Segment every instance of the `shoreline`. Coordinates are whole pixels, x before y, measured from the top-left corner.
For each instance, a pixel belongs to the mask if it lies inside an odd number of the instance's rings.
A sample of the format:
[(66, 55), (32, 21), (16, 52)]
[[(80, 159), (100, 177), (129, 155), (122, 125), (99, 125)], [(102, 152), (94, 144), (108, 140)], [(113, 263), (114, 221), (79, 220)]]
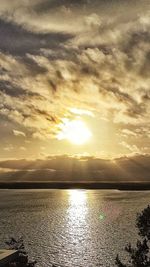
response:
[(12, 182), (14, 183), (1, 182), (0, 185), (0, 189), (92, 189), (90, 190), (97, 189), (102, 189), (107, 190), (111, 189), (132, 191), (137, 191), (150, 190), (150, 183), (145, 182), (147, 183), (132, 182), (128, 183), (104, 182), (99, 183), (95, 182), (54, 182), (34, 182), (36, 183), (30, 182)]

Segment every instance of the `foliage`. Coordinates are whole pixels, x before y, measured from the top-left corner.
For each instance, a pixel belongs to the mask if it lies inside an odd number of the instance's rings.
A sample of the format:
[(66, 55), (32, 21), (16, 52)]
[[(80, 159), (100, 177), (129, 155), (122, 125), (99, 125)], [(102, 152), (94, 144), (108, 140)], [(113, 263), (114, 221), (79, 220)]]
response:
[(18, 252), (18, 257), (15, 261), (15, 262), (10, 263), (9, 267), (10, 266), (21, 267), (34, 267), (36, 263), (36, 261), (30, 262), (29, 262), (27, 253), (25, 249), (24, 243), (22, 237), (18, 239), (16, 239), (12, 237), (9, 241), (5, 242), (7, 245), (9, 249), (17, 250)]
[(149, 246), (150, 236), (150, 206), (146, 207), (141, 213), (137, 214), (136, 225), (139, 231), (139, 235), (143, 238), (142, 239), (141, 241), (137, 240), (137, 243), (135, 248), (132, 247), (130, 243), (125, 247), (125, 251), (129, 254), (129, 258), (130, 258), (127, 264), (122, 263), (117, 254), (116, 261), (117, 262), (115, 262), (118, 267), (150, 267), (150, 255), (149, 257), (150, 250)]
[(136, 224), (139, 230), (139, 235), (148, 239), (149, 241), (150, 239), (150, 207), (148, 204), (148, 207), (144, 209), (141, 213), (142, 214), (138, 214), (137, 216), (137, 220)]

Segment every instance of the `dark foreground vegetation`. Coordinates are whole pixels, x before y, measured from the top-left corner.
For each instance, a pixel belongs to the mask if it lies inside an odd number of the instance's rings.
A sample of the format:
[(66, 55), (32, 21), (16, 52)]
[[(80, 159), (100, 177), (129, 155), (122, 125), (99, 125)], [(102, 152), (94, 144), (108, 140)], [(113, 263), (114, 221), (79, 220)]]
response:
[(9, 265), (4, 267), (34, 267), (36, 263), (36, 261), (29, 261), (28, 255), (25, 249), (24, 243), (22, 238), (16, 239), (12, 237), (9, 241), (6, 242), (6, 246), (7, 245), (9, 249), (13, 250), (17, 250), (18, 251), (18, 255), (16, 259), (15, 258), (14, 262), (9, 263)]
[(150, 267), (150, 206), (146, 207), (141, 213), (137, 215), (136, 224), (137, 229), (138, 227), (138, 232), (140, 239), (141, 240), (137, 240), (137, 242), (136, 247), (133, 247), (130, 243), (126, 245), (125, 250), (129, 255), (129, 259), (127, 263), (123, 263), (120, 259), (118, 255), (117, 254), (116, 261), (116, 265), (119, 267)]
[(15, 183), (7, 182), (9, 183), (1, 182), (0, 185), (0, 189), (111, 189), (126, 190), (130, 191), (131, 190), (150, 190), (150, 183), (131, 182), (126, 183), (108, 182), (84, 182), (80, 181), (82, 182), (33, 182), (13, 182)]

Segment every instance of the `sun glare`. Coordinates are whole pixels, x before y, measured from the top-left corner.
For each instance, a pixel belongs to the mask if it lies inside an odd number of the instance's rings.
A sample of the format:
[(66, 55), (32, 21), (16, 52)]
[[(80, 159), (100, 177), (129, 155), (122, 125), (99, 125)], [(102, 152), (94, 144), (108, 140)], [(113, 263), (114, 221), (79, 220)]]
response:
[(87, 195), (85, 191), (81, 190), (80, 190), (72, 189), (74, 190), (69, 190), (69, 199), (71, 203), (71, 205), (73, 205), (84, 204), (86, 201)]
[(85, 143), (89, 140), (91, 136), (91, 132), (90, 131), (87, 127), (86, 125), (82, 120), (78, 119), (75, 120), (63, 119), (63, 123), (59, 124), (60, 128), (61, 131), (58, 133), (57, 138), (60, 140), (65, 139), (69, 141), (74, 144), (79, 145), (81, 145)]

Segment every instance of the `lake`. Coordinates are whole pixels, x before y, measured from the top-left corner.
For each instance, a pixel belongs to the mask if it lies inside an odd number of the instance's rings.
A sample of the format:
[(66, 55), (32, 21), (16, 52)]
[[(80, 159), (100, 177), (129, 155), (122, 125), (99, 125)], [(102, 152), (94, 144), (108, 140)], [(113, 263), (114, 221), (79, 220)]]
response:
[(26, 247), (29, 253), (30, 258), (38, 261), (37, 267), (43, 267), (52, 266), (54, 263), (59, 266), (68, 267), (79, 267), (114, 266), (115, 259), (117, 252), (125, 258), (124, 247), (128, 242), (136, 243), (137, 235), (137, 231), (135, 224), (136, 214), (146, 207), (150, 202), (150, 191), (135, 191), (131, 192), (127, 191), (109, 190), (0, 190), (0, 249), (5, 247), (4, 241), (11, 237), (16, 237), (23, 236)]

